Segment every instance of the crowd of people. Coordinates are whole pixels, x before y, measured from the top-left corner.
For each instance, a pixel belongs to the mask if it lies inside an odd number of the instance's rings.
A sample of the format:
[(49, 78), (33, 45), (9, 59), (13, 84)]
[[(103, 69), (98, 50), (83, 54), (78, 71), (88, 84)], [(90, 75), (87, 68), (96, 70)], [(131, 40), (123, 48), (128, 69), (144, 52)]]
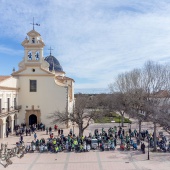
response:
[(42, 123), (38, 124), (33, 124), (28, 126), (27, 127), (25, 123), (20, 124), (22, 125), (16, 125), (14, 128), (14, 129), (16, 136), (26, 134), (26, 137), (28, 135), (32, 136), (30, 135), (32, 134), (36, 131), (39, 130), (44, 131), (45, 129), (45, 124)]
[[(42, 152), (47, 151), (57, 153), (65, 150), (66, 151), (73, 151), (78, 152), (89, 151), (92, 149), (100, 149), (101, 151), (108, 150), (114, 150), (119, 144), (120, 149), (123, 150), (128, 150), (132, 149), (137, 150), (139, 145), (142, 152), (145, 153), (145, 146), (146, 142), (149, 142), (149, 146), (151, 149), (154, 145), (154, 135), (153, 133), (149, 133), (148, 130), (143, 130), (143, 131), (139, 133), (136, 129), (132, 130), (130, 127), (128, 130), (118, 126), (111, 127), (107, 130), (106, 131), (103, 127), (100, 133), (98, 129), (95, 129), (94, 133), (89, 133), (89, 135), (87, 136), (82, 136), (80, 137), (75, 135), (72, 130), (71, 128), (69, 134), (65, 135), (63, 129), (58, 128), (57, 124), (56, 126), (55, 124), (54, 128), (50, 127), (45, 127), (42, 123), (38, 125), (33, 125), (28, 128), (24, 125), (20, 126), (23, 128), (18, 128), (20, 133), (19, 132), (20, 138), (20, 143), (24, 142), (23, 138), (23, 134), (29, 135), (33, 134), (34, 138), (32, 142), (31, 143), (26, 145), (27, 151), (37, 151), (35, 150)], [(160, 149), (164, 150), (167, 145), (167, 141), (166, 137), (162, 135), (162, 136), (157, 137), (157, 145)], [(46, 131), (46, 135), (48, 135), (47, 139), (37, 137), (37, 133), (38, 129), (40, 131)], [(168, 146), (170, 150), (170, 143)]]

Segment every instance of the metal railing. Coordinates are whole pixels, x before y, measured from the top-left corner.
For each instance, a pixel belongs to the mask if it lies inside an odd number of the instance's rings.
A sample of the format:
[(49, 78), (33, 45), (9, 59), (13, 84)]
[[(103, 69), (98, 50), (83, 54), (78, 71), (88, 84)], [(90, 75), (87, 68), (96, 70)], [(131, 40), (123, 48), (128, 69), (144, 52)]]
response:
[(13, 109), (17, 110), (21, 110), (22, 106), (20, 105), (18, 105), (13, 107), (15, 108)]
[(3, 108), (0, 110), (0, 114), (9, 113), (16, 111), (18, 111), (22, 108), (21, 105), (16, 105), (18, 106), (12, 106), (8, 108)]

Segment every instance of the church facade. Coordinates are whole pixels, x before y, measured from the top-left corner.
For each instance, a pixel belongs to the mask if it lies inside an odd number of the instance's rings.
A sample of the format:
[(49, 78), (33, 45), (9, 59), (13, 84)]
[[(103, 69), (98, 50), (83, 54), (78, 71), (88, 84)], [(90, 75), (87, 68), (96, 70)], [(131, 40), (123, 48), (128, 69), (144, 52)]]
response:
[[(11, 127), (12, 132), (15, 125), (23, 123), (26, 123), (27, 126), (32, 124), (43, 123), (47, 126), (52, 126), (51, 121), (53, 121), (47, 118), (50, 113), (54, 113), (55, 111), (66, 112), (69, 114), (73, 110), (74, 102), (74, 80), (66, 76), (61, 66), (58, 61), (55, 57), (51, 55), (51, 50), (49, 56), (45, 57), (44, 58), (43, 51), (45, 45), (42, 38), (40, 34), (33, 29), (27, 33), (28, 37), (21, 43), (24, 48), (24, 55), (23, 60), (19, 63), (19, 67), (18, 72), (14, 70), (11, 76), (0, 76), (0, 137), (4, 138), (7, 128)], [(67, 127), (69, 124), (57, 124), (62, 128)]]

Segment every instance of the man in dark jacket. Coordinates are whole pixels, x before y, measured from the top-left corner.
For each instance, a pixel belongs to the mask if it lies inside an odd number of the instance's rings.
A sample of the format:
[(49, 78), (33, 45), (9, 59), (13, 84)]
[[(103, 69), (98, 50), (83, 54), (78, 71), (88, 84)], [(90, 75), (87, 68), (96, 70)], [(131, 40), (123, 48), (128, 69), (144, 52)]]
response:
[(6, 132), (6, 137), (8, 138), (9, 133), (7, 129)]
[(24, 142), (23, 141), (23, 136), (21, 134), (20, 139), (20, 143)]
[(141, 149), (144, 154), (145, 154), (145, 144), (143, 142), (141, 145)]

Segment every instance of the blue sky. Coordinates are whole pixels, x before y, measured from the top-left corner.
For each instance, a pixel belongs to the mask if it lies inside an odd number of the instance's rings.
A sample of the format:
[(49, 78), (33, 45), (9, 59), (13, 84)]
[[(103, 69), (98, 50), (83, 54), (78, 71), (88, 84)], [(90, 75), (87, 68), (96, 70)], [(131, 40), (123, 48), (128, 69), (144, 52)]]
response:
[(0, 0), (0, 75), (10, 75), (14, 66), (18, 71), (18, 63), (23, 59), (24, 51), (21, 42), (25, 39), (26, 35), (32, 28), (31, 22), (34, 16), (35, 22), (40, 23), (41, 27), (36, 27), (35, 30), (40, 33), (46, 45), (44, 49), (44, 56), (50, 55), (48, 50), (50, 46), (54, 49), (52, 53), (59, 61), (67, 75), (75, 80), (75, 88), (107, 88), (109, 83), (113, 82), (116, 75), (122, 72), (130, 70), (137, 67), (142, 67), (147, 60), (151, 60), (163, 63), (170, 63), (170, 0), (110, 0), (40, 0)]

